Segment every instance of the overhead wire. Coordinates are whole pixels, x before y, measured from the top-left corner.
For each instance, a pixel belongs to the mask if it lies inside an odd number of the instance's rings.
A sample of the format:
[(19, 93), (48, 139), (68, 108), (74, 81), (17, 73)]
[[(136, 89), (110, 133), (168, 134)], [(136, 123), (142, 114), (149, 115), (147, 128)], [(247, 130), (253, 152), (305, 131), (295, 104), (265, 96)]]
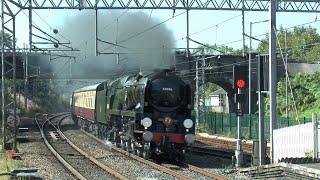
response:
[[(32, 9), (33, 12), (48, 26), (51, 30), (54, 29), (48, 22), (39, 15), (36, 11)], [(129, 11), (131, 9), (127, 9), (119, 15), (116, 19), (115, 21), (121, 17)], [(57, 34), (62, 37), (64, 39), (71, 43), (72, 42), (60, 33)], [(109, 23), (111, 24), (106, 25), (103, 29), (104, 30), (108, 28), (108, 27), (112, 25), (113, 22)], [(32, 20), (33, 24), (34, 24), (38, 27), (40, 26), (36, 25)], [(24, 13), (24, 16), (25, 14), (28, 18), (28, 15)], [(87, 41), (91, 39), (92, 37), (91, 38), (87, 40)], [(81, 48), (82, 44), (81, 46), (82, 42), (80, 45)], [(86, 42), (85, 40), (84, 43)]]
[[(187, 12), (185, 11), (181, 13), (173, 16), (172, 17), (165, 20), (157, 24), (146, 29), (131, 36), (123, 40), (118, 42), (118, 43), (122, 43), (126, 41), (136, 37), (159, 26), (160, 25), (172, 19), (185, 13)], [(241, 16), (241, 14), (239, 15), (233, 16), (216, 24), (200, 30), (196, 32), (190, 34), (189, 37), (200, 33), (205, 31), (214, 27), (216, 27), (229, 21)], [(111, 48), (113, 46), (111, 46), (101, 50), (104, 51)], [(180, 38), (177, 39), (173, 42), (179, 41), (177, 40), (182, 40), (184, 37), (182, 39)], [(151, 11), (149, 19), (151, 16), (152, 11)], [(165, 43), (164, 46), (165, 48)]]
[[(43, 18), (33, 9), (32, 10), (45, 24), (52, 30), (56, 29), (54, 28)], [(72, 42), (62, 34), (59, 32), (57, 34), (64, 39), (70, 43)], [(27, 1), (24, 2), (27, 3)]]
[[(64, 71), (63, 67), (68, 67), (64, 65), (66, 65), (66, 63), (68, 63), (70, 59), (68, 61), (67, 60), (63, 66), (62, 64), (62, 68), (58, 68), (61, 70), (57, 73), (55, 74), (61, 74), (59, 73)], [(52, 26), (51, 26), (39, 15), (34, 11), (32, 12), (35, 12), (40, 19), (42, 19), (42, 21), (46, 23), (51, 29), (53, 29)], [(37, 24), (32, 20), (32, 22), (31, 20), (33, 26), (35, 26), (35, 27), (40, 29), (40, 26)], [(70, 42), (71, 41), (66, 38), (61, 34), (59, 35), (64, 38), (66, 40)], [(24, 11), (20, 11), (27, 17), (29, 17)], [(64, 55), (67, 55), (66, 52), (63, 52)], [(41, 75), (49, 74), (51, 73), (45, 73)], [(53, 72), (50, 74), (54, 74)]]
[[(145, 33), (151, 30), (152, 30), (157, 27), (181, 15), (186, 13), (186, 11), (183, 11), (183, 12), (176, 15), (176, 14), (173, 16), (169, 18), (154, 25), (145, 29), (130, 36), (118, 42), (119, 44), (127, 41), (136, 37), (140, 36), (140, 35)], [(111, 48), (113, 46), (110, 46), (106, 48), (101, 51), (102, 52), (106, 50)]]
[[(234, 62), (236, 63), (227, 64), (215, 67), (210, 67), (198, 68), (198, 70), (204, 70), (202, 69), (207, 70), (213, 70), (226, 67), (232, 66), (238, 64), (244, 63), (250, 61), (248, 60), (243, 60), (245, 61)], [(193, 73), (197, 71), (197, 69), (196, 69), (190, 69), (190, 71), (186, 73)], [(184, 70), (179, 70), (177, 71), (173, 71), (176, 72), (181, 72)], [(212, 58), (213, 56), (211, 57), (207, 57), (207, 59)], [(198, 61), (196, 60), (195, 60), (193, 61)]]
[[(288, 30), (296, 27), (303, 26), (310, 24), (312, 24), (316, 22), (319, 22), (320, 20), (320, 19), (315, 19), (315, 20), (300, 24), (292, 26), (282, 29), (278, 30), (280, 29), (276, 30), (277, 32), (285, 30)], [(225, 42), (220, 45), (225, 45), (232, 44), (237, 42), (241, 42), (243, 40), (241, 39), (232, 41), (229, 42)], [(251, 37), (253, 37), (258, 38), (256, 37), (266, 36), (264, 35), (268, 34), (268, 32), (264, 33), (257, 35)], [(247, 39), (249, 39), (249, 37), (244, 37)]]
[[(289, 84), (291, 92), (291, 95), (294, 103), (294, 107), (296, 112), (296, 117), (299, 122), (299, 117), (296, 104), (295, 99), (293, 95), (293, 92), (291, 82), (289, 78), (287, 66), (287, 64), (285, 63), (283, 54), (280, 42), (277, 33), (276, 36), (280, 51), (283, 63), (284, 63), (285, 70), (286, 72), (286, 76), (289, 80)], [(185, 77), (193, 77), (194, 75), (195, 74), (188, 75), (186, 74), (195, 73), (194, 71), (191, 71), (183, 75), (180, 76)], [(313, 21), (309, 22), (298, 25), (298, 26), (301, 26), (313, 23), (318, 21), (317, 18)], [(229, 73), (233, 71), (221, 71), (223, 72), (205, 73), (208, 74), (219, 74), (229, 72)], [(297, 25), (295, 26), (284, 29), (290, 29), (296, 27)], [(203, 68), (198, 68), (198, 70), (199, 70), (203, 69)], [(320, 44), (318, 43), (310, 43), (313, 44)], [(275, 27), (273, 27), (274, 29), (274, 31), (276, 31)], [(208, 67), (204, 67), (204, 68), (205, 69), (209, 68)], [(221, 68), (220, 65), (219, 67), (215, 67), (217, 68)], [(232, 65), (234, 64), (230, 64), (228, 65)], [(283, 30), (282, 28), (281, 30)], [(178, 72), (177, 70), (176, 72)]]
[[(220, 65), (212, 67), (211, 65), (211, 67), (209, 66), (201, 68), (198, 68), (198, 70), (213, 70), (227, 67), (239, 64), (245, 63), (249, 61), (250, 60), (244, 60), (242, 61), (236, 62), (228, 64)], [(176, 70), (173, 72), (184, 72), (184, 76), (186, 74), (191, 74), (196, 73), (197, 69), (190, 69), (190, 71), (185, 73), (185, 71), (183, 70)], [(215, 56), (209, 56), (204, 59), (209, 59), (213, 57), (217, 57)], [(198, 60), (200, 59), (196, 59), (194, 60), (190, 62), (193, 62), (200, 61)], [(182, 62), (180, 63), (175, 63), (178, 64), (183, 64), (187, 62)], [(278, 64), (277, 63), (277, 67), (279, 67), (282, 65)], [(253, 70), (255, 69), (254, 67)], [(217, 56), (219, 56), (218, 54)], [(192, 76), (194, 76), (193, 74)]]
[[(45, 32), (46, 31), (41, 30), (40, 26), (37, 24), (32, 20), (31, 21), (32, 24), (31, 25), (35, 27), (33, 28), (35, 28), (40, 32), (49, 37), (48, 41), (50, 41), (53, 37), (53, 40), (57, 41), (59, 40), (50, 35)], [(24, 11), (21, 11), (28, 19), (29, 17)], [(40, 36), (32, 34), (35, 36), (42, 39), (47, 39)], [(71, 47), (63, 45), (64, 47), (71, 48)], [(48, 23), (47, 25), (50, 27), (50, 26)], [(67, 38), (66, 40), (68, 40), (70, 44), (70, 42)], [(62, 51), (65, 55), (66, 53)]]
[[(185, 13), (186, 12), (183, 12), (170, 18), (155, 25), (146, 29), (131, 36), (119, 42), (120, 43), (127, 41), (140, 35), (155, 28), (156, 27), (172, 19)], [(193, 33), (189, 36), (192, 36), (207, 30), (211, 28), (216, 27), (222, 24), (240, 16), (241, 15), (237, 15), (218, 23), (213, 26), (208, 27), (199, 31)], [(50, 28), (52, 28), (43, 18), (36, 13)], [(119, 15), (118, 18), (122, 16), (129, 11), (127, 10)], [(149, 16), (149, 20), (151, 18), (152, 10)], [(110, 48), (109, 46), (108, 48), (101, 50), (103, 51)], [(108, 25), (104, 27), (104, 29), (108, 27)], [(112, 23), (109, 24), (109, 25), (110, 26)]]
[[(210, 26), (195, 32), (190, 34), (189, 37), (193, 36), (208, 30), (215, 27), (217, 28), (219, 26), (223, 24), (239, 17), (243, 15), (241, 14), (239, 15), (233, 16), (216, 24)], [(175, 42), (186, 39), (186, 37), (184, 36), (179, 38), (178, 38), (173, 41)]]
[[(225, 71), (213, 72), (208, 72), (204, 73), (207, 75), (220, 74), (227, 73), (231, 73), (234, 71), (232, 70), (228, 71), (224, 70)], [(193, 71), (193, 72), (181, 74), (182, 75), (177, 74), (181, 77), (194, 77), (196, 72), (197, 71)], [(283, 65), (279, 65), (278, 63), (277, 67), (281, 67)], [(252, 70), (257, 70), (257, 68), (252, 68)], [(237, 63), (232, 63), (234, 64), (230, 64), (230, 65), (234, 65)], [(176, 71), (178, 72), (182, 72), (182, 70), (180, 71)], [(217, 69), (221, 67), (216, 67), (218, 68), (214, 68)], [(208, 69), (211, 70), (213, 69)], [(207, 70), (206, 68), (205, 70)]]
[(180, 13), (169, 18), (163, 21), (152, 26), (148, 28), (146, 28), (146, 29), (131, 36), (130, 36), (123, 40), (119, 41), (119, 43), (123, 43), (124, 42), (134, 38), (153, 29), (171, 20), (172, 19), (173, 19), (181, 15), (186, 13), (186, 11), (185, 11), (181, 13)]
[[(295, 97), (294, 99), (293, 91), (289, 75), (288, 73), (287, 64), (284, 59), (284, 57), (280, 42), (277, 34), (276, 33), (276, 37), (278, 45), (280, 49), (280, 52), (281, 56), (285, 69), (286, 78), (288, 78), (289, 87), (291, 92), (291, 95), (293, 100), (294, 106), (296, 113), (296, 118), (299, 122), (299, 116), (296, 104)], [(273, 27), (274, 31), (276, 31), (275, 27)]]
[[(147, 29), (141, 32), (135, 34), (129, 37), (128, 38), (121, 41), (119, 43), (129, 40), (146, 32), (164, 23), (169, 20), (167, 20), (163, 22), (162, 22)], [(218, 24), (221, 24), (228, 21), (232, 19), (241, 16), (239, 15), (232, 17), (213, 26), (211, 26), (202, 30), (199, 31), (191, 34), (191, 36), (199, 33), (211, 28), (216, 27), (217, 27)], [(315, 19), (317, 20), (310, 22), (298, 25), (295, 26), (298, 26), (305, 25), (313, 23), (319, 20)], [(40, 18), (51, 28), (52, 28), (48, 23), (41, 18), (41, 16), (40, 16), (36, 13), (39, 17)], [(265, 33), (257, 36), (254, 37), (258, 37), (264, 35), (265, 35)], [(124, 11), (120, 16), (120, 17), (124, 14), (126, 13)], [(292, 27), (288, 27), (290, 28), (285, 28), (287, 29), (294, 28)], [(239, 41), (234, 41), (232, 42), (237, 42), (242, 40), (237, 40)], [(178, 14), (180, 15), (184, 13), (185, 13), (185, 12)], [(151, 10), (150, 17), (152, 12)], [(177, 14), (175, 17), (178, 16)], [(170, 20), (171, 19), (173, 18), (168, 19)], [(226, 42), (225, 44), (227, 44)]]
[(114, 21), (111, 22), (104, 27), (103, 28), (102, 30), (105, 30), (110, 27), (113, 23), (117, 21), (117, 19), (119, 19), (128, 12), (130, 11), (130, 9), (126, 9), (125, 11), (120, 14), (120, 15), (116, 17)]
[[(109, 23), (104, 27), (103, 28), (102, 30), (106, 30), (112, 25), (113, 25), (114, 22), (118, 22), (116, 21), (118, 20), (127, 13), (128, 13), (130, 9), (127, 9), (118, 16), (113, 21)], [(95, 35), (93, 33), (88, 39), (79, 44), (79, 48), (83, 46), (84, 45), (86, 45), (89, 40), (93, 39)]]

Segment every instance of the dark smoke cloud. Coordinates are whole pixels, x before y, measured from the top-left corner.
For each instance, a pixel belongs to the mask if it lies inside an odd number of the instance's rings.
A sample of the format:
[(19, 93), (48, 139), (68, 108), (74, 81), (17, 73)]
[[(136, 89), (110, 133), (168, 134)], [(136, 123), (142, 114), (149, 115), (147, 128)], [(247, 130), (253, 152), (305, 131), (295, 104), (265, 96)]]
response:
[[(99, 38), (113, 43), (120, 42), (118, 43), (126, 48), (117, 47), (99, 42), (99, 50), (107, 53), (114, 52), (125, 53), (119, 55), (119, 64), (117, 64), (117, 55), (101, 55), (97, 57), (94, 56), (95, 52), (94, 36), (95, 32), (94, 24), (95, 20), (95, 11), (83, 11), (69, 19), (65, 20), (64, 25), (59, 31), (63, 32), (71, 42), (73, 47), (79, 49), (81, 52), (75, 52), (76, 59), (76, 63), (72, 63), (72, 77), (78, 77), (106, 78), (112, 74), (126, 74), (140, 69), (144, 72), (156, 69), (171, 68), (173, 60), (172, 56), (174, 44), (172, 33), (163, 25), (158, 26), (149, 31), (133, 37), (134, 35), (147, 29), (160, 22), (160, 21), (150, 17), (146, 14), (142, 12), (138, 12), (132, 13), (128, 12), (123, 14), (117, 23), (116, 19), (123, 11), (119, 12), (113, 11), (100, 11), (98, 16), (99, 30)], [(62, 61), (56, 61), (51, 63), (55, 72), (61, 70), (61, 66), (65, 67), (69, 65)], [(67, 67), (65, 71), (69, 71)]]

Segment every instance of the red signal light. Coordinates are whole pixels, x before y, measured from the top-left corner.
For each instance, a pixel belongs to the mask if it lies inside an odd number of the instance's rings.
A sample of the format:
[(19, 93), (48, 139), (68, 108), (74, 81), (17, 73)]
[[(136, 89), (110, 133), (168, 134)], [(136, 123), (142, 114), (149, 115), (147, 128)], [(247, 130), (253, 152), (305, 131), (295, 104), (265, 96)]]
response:
[(246, 83), (245, 80), (241, 79), (239, 79), (238, 81), (237, 79), (236, 85), (238, 89), (243, 89), (246, 87)]

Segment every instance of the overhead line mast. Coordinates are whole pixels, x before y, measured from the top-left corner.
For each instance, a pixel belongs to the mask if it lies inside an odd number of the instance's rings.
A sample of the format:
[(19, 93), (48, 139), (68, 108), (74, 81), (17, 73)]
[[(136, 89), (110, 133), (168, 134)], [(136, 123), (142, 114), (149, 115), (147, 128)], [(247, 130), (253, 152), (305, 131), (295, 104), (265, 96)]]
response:
[(274, 163), (274, 156), (273, 135), (273, 129), (277, 127), (277, 114), (276, 116), (277, 110), (276, 112), (277, 106), (276, 102), (277, 84), (277, 72), (276, 51), (276, 10), (278, 1), (276, 0), (270, 0), (269, 19), (269, 89), (270, 111), (270, 157), (271, 163)]

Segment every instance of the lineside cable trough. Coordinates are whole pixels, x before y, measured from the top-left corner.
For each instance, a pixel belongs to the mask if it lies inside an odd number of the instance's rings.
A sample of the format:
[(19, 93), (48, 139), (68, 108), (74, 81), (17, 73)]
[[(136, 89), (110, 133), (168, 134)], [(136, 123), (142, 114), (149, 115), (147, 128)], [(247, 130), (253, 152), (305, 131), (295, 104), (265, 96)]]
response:
[(318, 169), (307, 168), (300, 165), (291, 164), (283, 163), (276, 163), (278, 164), (267, 165), (256, 167), (245, 168), (240, 170), (240, 174), (244, 174), (248, 176), (253, 179), (258, 178), (264, 179), (269, 178), (283, 178), (304, 179), (320, 179), (320, 170)]
[(37, 177), (36, 174), (38, 170), (37, 168), (22, 168), (20, 169), (15, 169), (11, 171), (10, 175), (16, 177), (22, 177), (35, 178)]

